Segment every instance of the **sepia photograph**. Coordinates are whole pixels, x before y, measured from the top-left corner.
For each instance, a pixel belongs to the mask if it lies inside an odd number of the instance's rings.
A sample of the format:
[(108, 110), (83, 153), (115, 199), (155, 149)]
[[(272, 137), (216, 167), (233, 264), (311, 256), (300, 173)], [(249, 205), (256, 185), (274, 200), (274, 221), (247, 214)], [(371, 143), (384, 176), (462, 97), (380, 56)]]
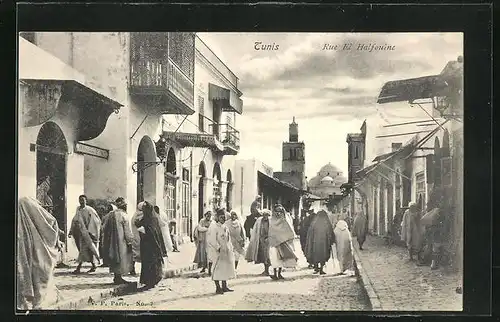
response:
[(16, 312), (35, 310), (126, 311), (463, 311), (463, 161), (464, 157), (463, 94), (464, 33), (457, 32), (395, 33), (243, 32), (68, 32), (39, 31), (18, 33), (17, 180)]

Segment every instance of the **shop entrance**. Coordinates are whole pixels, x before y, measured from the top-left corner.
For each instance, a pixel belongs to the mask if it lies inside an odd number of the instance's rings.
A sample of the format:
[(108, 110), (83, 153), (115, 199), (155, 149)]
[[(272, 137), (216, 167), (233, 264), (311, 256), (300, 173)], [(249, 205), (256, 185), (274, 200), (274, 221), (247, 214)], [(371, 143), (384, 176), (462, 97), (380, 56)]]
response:
[(66, 168), (68, 148), (65, 137), (60, 127), (55, 122), (46, 122), (41, 128), (37, 137), (36, 144), (36, 160), (37, 198), (44, 208), (48, 210), (56, 218), (59, 228), (64, 231), (66, 236), (67, 209), (66, 208), (66, 184), (67, 180), (66, 173)]

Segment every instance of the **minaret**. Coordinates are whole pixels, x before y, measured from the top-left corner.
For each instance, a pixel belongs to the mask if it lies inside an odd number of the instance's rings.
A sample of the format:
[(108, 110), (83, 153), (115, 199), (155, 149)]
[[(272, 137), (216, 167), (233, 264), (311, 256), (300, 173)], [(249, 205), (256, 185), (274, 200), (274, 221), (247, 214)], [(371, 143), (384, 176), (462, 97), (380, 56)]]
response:
[(289, 124), (289, 142), (298, 142), (298, 125), (295, 121), (295, 117), (293, 117), (293, 120), (291, 124)]
[(283, 142), (282, 151), (282, 172), (289, 173), (290, 175), (290, 183), (301, 189), (305, 189), (306, 185), (305, 178), (305, 146), (304, 142), (299, 142), (298, 137), (298, 125), (293, 117), (292, 123), (289, 124), (289, 142)]

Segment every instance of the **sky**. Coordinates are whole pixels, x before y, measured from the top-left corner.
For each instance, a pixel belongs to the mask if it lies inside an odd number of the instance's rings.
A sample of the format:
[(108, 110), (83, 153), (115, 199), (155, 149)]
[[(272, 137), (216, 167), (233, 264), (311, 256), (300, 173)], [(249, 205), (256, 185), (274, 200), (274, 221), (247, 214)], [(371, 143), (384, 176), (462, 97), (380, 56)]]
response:
[[(458, 33), (234, 33), (196, 33), (239, 78), (238, 88), (243, 92), (243, 115), (237, 117), (236, 126), (241, 131), (241, 146), (238, 159), (255, 158), (272, 167), (274, 171), (281, 171), (282, 142), (288, 140), (288, 126), (294, 116), (299, 127), (299, 140), (305, 142), (306, 176), (312, 179), (322, 166), (330, 162), (338, 167), (347, 175), (347, 148), (346, 137), (348, 133), (357, 133), (365, 119), (368, 127), (367, 158), (372, 160), (377, 153), (390, 147), (390, 140), (380, 140), (374, 137), (383, 131), (382, 125), (429, 119), (426, 113), (418, 108), (412, 108), (406, 103), (377, 104), (376, 100), (384, 83), (388, 81), (439, 74), (449, 60), (456, 60), (459, 55), (463, 55), (463, 34)], [(393, 50), (357, 50), (359, 44), (389, 47)], [(277, 46), (278, 50), (255, 50), (255, 42)], [(337, 50), (323, 50), (325, 44), (338, 45)], [(341, 50), (344, 44), (353, 43), (351, 49)], [(396, 142), (405, 141), (411, 137), (397, 137)]]

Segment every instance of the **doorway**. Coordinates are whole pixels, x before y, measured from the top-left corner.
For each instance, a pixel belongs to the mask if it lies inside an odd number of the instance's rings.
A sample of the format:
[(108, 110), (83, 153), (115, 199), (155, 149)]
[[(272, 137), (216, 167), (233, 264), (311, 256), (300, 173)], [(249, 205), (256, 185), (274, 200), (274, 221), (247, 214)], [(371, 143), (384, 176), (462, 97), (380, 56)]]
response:
[(222, 206), (221, 203), (221, 196), (222, 190), (221, 192), (222, 180), (220, 164), (217, 161), (214, 165), (213, 172), (213, 210), (214, 212)]
[[(175, 152), (171, 147), (168, 151), (165, 172), (165, 186), (164, 193), (165, 211), (167, 215), (169, 220), (176, 220), (176, 184), (177, 180), (176, 175), (176, 163)], [(177, 225), (176, 228), (177, 231)]]
[(232, 175), (231, 170), (229, 170), (228, 169), (226, 178), (227, 182), (226, 201), (226, 210), (230, 212), (232, 209), (232, 192), (233, 188)]
[(206, 176), (206, 174), (205, 163), (202, 161), (199, 166), (199, 170), (198, 173), (200, 177), (199, 176), (198, 191), (198, 223), (204, 216), (204, 184)]
[(137, 176), (137, 204), (146, 200), (156, 205), (156, 163), (148, 164), (146, 162), (156, 162), (156, 155), (154, 143), (149, 136), (144, 136), (141, 140), (138, 148), (137, 157), (137, 169), (138, 167)]
[[(64, 231), (66, 236), (67, 227), (66, 190), (67, 177), (66, 170), (68, 147), (64, 134), (59, 126), (53, 122), (46, 122), (41, 128), (37, 137), (36, 144), (36, 160), (37, 198), (44, 208), (46, 209), (56, 218), (59, 228)], [(62, 241), (67, 245), (66, 240)]]

